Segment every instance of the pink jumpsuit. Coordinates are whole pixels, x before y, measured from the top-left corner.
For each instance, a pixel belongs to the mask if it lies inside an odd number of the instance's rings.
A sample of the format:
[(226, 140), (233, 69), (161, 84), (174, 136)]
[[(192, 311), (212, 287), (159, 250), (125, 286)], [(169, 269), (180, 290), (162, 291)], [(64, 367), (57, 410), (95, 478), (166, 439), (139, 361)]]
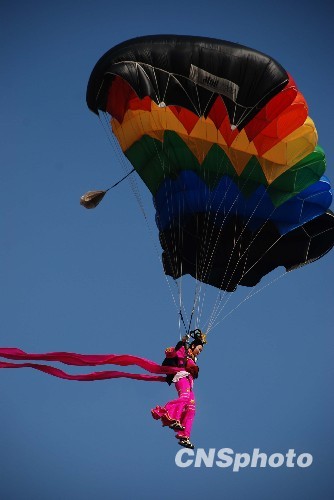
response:
[[(163, 426), (169, 426), (178, 420), (184, 428), (184, 430), (179, 430), (176, 437), (181, 438), (181, 437), (190, 438), (192, 426), (195, 415), (195, 398), (193, 390), (193, 377), (189, 372), (186, 377), (184, 373), (185, 368), (180, 368), (180, 372), (176, 376), (183, 374), (182, 378), (175, 382), (175, 386), (178, 393), (178, 398), (167, 403), (163, 407), (159, 406), (151, 410), (153, 418), (157, 420), (161, 419)], [(179, 358), (176, 360), (182, 362), (185, 358), (186, 353), (184, 345), (176, 351), (173, 347), (166, 350), (166, 358)], [(197, 368), (196, 364), (191, 358), (187, 358), (187, 370), (193, 366)]]

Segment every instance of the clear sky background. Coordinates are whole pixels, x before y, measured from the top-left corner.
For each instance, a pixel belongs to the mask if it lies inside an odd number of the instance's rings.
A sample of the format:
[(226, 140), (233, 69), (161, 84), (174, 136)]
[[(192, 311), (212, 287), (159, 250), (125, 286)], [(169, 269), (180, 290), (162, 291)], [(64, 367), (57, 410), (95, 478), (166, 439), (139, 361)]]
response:
[[(157, 2), (73, 1), (1, 1), (0, 39), (1, 61), (0, 125), (1, 231), (0, 261), (1, 311), (0, 345), (19, 347), (29, 352), (72, 351), (87, 353), (132, 353), (161, 362), (164, 348), (178, 341), (178, 317), (149, 232), (128, 183), (123, 183), (94, 211), (85, 211), (79, 204), (80, 195), (90, 189), (105, 188), (123, 176), (123, 170), (99, 122), (86, 106), (85, 95), (89, 75), (98, 58), (115, 44), (132, 37), (149, 34), (170, 33), (209, 36), (237, 42), (270, 54), (291, 72), (306, 99), (327, 156), (329, 177), (334, 181), (333, 120), (333, 8), (331, 2), (231, 2), (207, 0)], [(295, 449), (296, 453), (311, 453), (315, 459), (311, 468), (246, 469), (234, 474), (231, 468), (177, 468), (173, 460), (179, 448), (172, 432), (151, 419), (150, 408), (174, 397), (174, 389), (164, 384), (122, 380), (86, 383), (64, 381), (30, 370), (1, 370), (0, 375), (0, 498), (6, 500), (86, 500), (143, 498), (164, 500), (171, 497), (264, 500), (328, 500), (334, 498), (333, 461), (333, 300), (333, 252), (316, 263), (290, 273), (244, 303), (213, 331), (199, 362), (201, 373), (196, 385), (198, 408), (192, 438), (198, 448), (225, 448), (251, 453), (255, 447), (268, 454)], [(244, 296), (242, 290), (229, 308), (235, 307)]]

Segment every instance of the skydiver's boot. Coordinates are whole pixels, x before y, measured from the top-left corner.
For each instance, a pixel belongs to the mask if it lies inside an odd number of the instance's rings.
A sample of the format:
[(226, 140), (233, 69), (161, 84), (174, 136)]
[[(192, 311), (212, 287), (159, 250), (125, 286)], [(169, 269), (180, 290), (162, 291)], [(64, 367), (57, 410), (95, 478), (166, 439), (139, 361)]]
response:
[(179, 444), (184, 447), (191, 449), (194, 449), (194, 445), (190, 442), (189, 438), (185, 437), (180, 437), (179, 440)]
[(185, 427), (181, 425), (181, 424), (179, 420), (175, 420), (174, 422), (169, 425), (169, 429), (170, 428), (175, 431), (181, 431), (185, 429)]

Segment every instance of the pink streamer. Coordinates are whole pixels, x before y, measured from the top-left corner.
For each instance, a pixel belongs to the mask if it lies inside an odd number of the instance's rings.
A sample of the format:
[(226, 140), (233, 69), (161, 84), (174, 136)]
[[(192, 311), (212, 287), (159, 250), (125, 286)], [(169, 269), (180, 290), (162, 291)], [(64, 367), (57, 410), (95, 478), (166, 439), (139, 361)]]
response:
[[(60, 352), (55, 352), (40, 354), (30, 354), (16, 348), (0, 348), (0, 356), (6, 359), (21, 361), (31, 360), (38, 361), (52, 361), (74, 366), (96, 366), (109, 364), (121, 366), (138, 366), (151, 373), (158, 374), (171, 374), (177, 372), (179, 368), (163, 366), (147, 359), (127, 354), (123, 355), (108, 354), (106, 355), (86, 355), (74, 353)], [(166, 382), (166, 378), (162, 376), (149, 375), (145, 374), (135, 374), (118, 371), (110, 371), (110, 370), (85, 374), (72, 375), (52, 366), (30, 362), (26, 363), (11, 363), (0, 361), (0, 368), (32, 368), (56, 377), (68, 380), (85, 381), (103, 380), (117, 378), (127, 378), (146, 381)]]

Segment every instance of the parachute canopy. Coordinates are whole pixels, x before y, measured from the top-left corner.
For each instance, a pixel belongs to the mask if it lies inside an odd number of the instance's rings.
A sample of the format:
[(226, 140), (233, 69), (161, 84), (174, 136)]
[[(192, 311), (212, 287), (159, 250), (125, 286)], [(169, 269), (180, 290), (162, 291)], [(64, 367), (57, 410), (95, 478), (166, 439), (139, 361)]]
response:
[(325, 175), (325, 154), (317, 142), (317, 133), (305, 100), (292, 78), (278, 62), (263, 53), (234, 43), (202, 37), (167, 35), (157, 35), (137, 38), (121, 43), (107, 52), (98, 62), (92, 72), (87, 89), (87, 103), (92, 112), (106, 111), (111, 117), (111, 126), (122, 150), (152, 194), (163, 255), (164, 272), (176, 279), (185, 273), (223, 290), (232, 291), (239, 285), (254, 286), (268, 272), (283, 264), (288, 270), (313, 261), (328, 252), (334, 246), (334, 214), (328, 210), (332, 200), (331, 186)]

